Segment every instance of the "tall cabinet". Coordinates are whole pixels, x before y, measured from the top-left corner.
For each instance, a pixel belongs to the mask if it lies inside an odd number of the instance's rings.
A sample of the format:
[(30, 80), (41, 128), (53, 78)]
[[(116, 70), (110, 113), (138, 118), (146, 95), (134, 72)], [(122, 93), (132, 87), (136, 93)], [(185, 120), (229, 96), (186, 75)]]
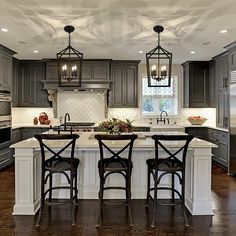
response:
[(228, 58), (228, 54), (229, 53), (225, 52), (214, 57), (215, 63), (215, 70), (216, 90), (216, 118), (217, 126), (220, 127), (228, 128), (229, 116), (229, 73)]

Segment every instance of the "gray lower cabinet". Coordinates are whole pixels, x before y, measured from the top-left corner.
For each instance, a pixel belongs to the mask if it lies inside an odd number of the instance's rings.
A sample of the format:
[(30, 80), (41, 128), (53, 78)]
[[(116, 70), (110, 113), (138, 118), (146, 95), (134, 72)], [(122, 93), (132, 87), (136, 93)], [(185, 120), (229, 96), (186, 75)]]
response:
[(49, 128), (43, 128), (39, 127), (35, 128), (30, 128), (26, 127), (28, 128), (24, 127), (26, 128), (21, 128), (21, 140), (24, 140), (32, 137), (36, 134), (40, 134), (49, 130)]
[(0, 169), (1, 169), (9, 165), (13, 162), (12, 149), (8, 148), (7, 148), (0, 150)]
[(139, 61), (112, 61), (111, 75), (112, 79), (112, 83), (110, 95), (109, 107), (114, 108), (121, 108), (138, 107), (138, 65)]
[(12, 144), (19, 142), (21, 139), (21, 129), (19, 128), (15, 129), (13, 129), (12, 132)]
[(210, 128), (202, 127), (187, 127), (186, 129), (186, 133), (193, 135), (196, 137), (200, 138), (213, 143), (217, 145), (218, 147), (219, 148), (214, 148), (212, 149), (213, 159), (214, 161), (222, 166), (227, 169), (228, 165), (228, 157), (229, 159), (228, 150), (228, 140), (229, 142), (228, 136), (228, 132), (220, 130)]

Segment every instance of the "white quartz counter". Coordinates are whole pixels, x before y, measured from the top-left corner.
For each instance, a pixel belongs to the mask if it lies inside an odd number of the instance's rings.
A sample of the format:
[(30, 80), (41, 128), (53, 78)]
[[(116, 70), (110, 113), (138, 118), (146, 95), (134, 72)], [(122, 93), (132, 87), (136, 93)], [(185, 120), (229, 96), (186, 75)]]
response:
[[(138, 134), (139, 138), (135, 141), (134, 146), (134, 148), (141, 149), (153, 149), (154, 145), (154, 141), (150, 137), (155, 134), (172, 135), (177, 135), (186, 134), (182, 132), (138, 132), (135, 134)], [(78, 133), (80, 136), (76, 143), (76, 147), (80, 149), (98, 149), (98, 143), (96, 139), (92, 138), (91, 138), (94, 134), (98, 134), (95, 132), (85, 132), (81, 133)], [(20, 142), (16, 143), (11, 146), (13, 148), (39, 148), (39, 144), (37, 140), (34, 138), (29, 138), (31, 139), (24, 140)], [(213, 148), (218, 146), (214, 144), (200, 139), (194, 138), (192, 142), (190, 143), (189, 147)], [(52, 141), (50, 145), (50, 141), (47, 142), (51, 147), (56, 148), (62, 147), (66, 144), (65, 143), (62, 139), (62, 141), (56, 141), (58, 142)], [(113, 147), (120, 147), (124, 146), (124, 141), (108, 141), (110, 146)], [(177, 141), (173, 144), (166, 142), (166, 146), (177, 147), (181, 146), (182, 142)], [(56, 133), (58, 132), (48, 131), (50, 132), (45, 132), (48, 133)]]
[(50, 125), (40, 124), (35, 125), (31, 123), (26, 123), (14, 124), (14, 122), (12, 125), (12, 129), (23, 128), (50, 128)]

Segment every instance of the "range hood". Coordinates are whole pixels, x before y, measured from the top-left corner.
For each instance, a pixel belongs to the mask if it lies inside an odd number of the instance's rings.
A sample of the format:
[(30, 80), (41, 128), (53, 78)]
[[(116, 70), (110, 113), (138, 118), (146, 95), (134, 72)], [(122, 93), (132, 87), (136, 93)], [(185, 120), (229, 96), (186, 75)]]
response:
[(84, 80), (82, 79), (81, 83), (81, 87), (59, 87), (58, 82), (58, 80), (42, 80), (43, 85), (45, 90), (59, 90), (76, 91), (82, 91), (86, 90), (90, 91), (99, 90), (109, 90), (110, 88), (111, 80)]

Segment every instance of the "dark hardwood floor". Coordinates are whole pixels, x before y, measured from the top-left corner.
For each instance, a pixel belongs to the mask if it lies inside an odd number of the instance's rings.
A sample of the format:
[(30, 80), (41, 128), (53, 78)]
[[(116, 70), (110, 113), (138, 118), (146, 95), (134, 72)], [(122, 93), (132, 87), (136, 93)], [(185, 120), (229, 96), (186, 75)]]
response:
[(35, 220), (33, 216), (11, 216), (12, 208), (14, 204), (14, 167), (12, 166), (5, 169), (0, 172), (0, 236), (10, 235), (8, 236), (49, 235), (58, 235), (62, 236), (67, 235), (86, 235), (91, 236), (95, 235), (108, 236), (115, 235), (119, 236), (138, 235), (142, 236), (147, 235), (162, 235), (169, 236), (178, 235), (207, 236), (211, 235), (218, 236), (232, 236), (236, 235), (236, 178), (229, 176), (217, 166), (213, 166), (212, 185), (212, 202), (214, 210), (214, 216), (189, 216), (190, 225), (189, 232), (184, 233), (183, 218), (178, 208), (173, 212), (170, 208), (162, 206), (158, 207), (157, 222), (157, 227), (154, 229), (149, 227), (150, 217), (145, 210), (145, 202), (142, 200), (132, 200), (134, 227), (127, 226), (128, 216), (127, 218), (125, 207), (121, 206), (106, 206), (104, 210), (104, 225), (97, 229), (95, 226), (96, 222), (97, 208), (97, 200), (80, 200), (80, 204), (78, 208), (77, 217), (77, 226), (71, 227), (69, 207), (67, 206), (53, 207), (50, 219), (46, 209), (44, 213), (42, 223), (40, 229), (35, 229)]

